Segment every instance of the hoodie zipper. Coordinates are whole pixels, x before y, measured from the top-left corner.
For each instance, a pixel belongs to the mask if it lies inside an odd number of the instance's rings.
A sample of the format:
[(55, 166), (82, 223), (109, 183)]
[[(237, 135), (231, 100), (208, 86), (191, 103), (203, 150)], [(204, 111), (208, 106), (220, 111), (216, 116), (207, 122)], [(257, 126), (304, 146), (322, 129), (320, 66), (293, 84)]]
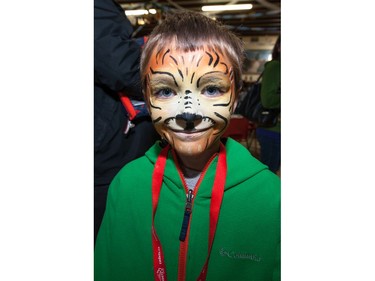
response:
[[(186, 202), (184, 216), (180, 233), (180, 247), (178, 265), (178, 281), (185, 281), (186, 273), (186, 260), (189, 242), (190, 226), (191, 217), (193, 205), (193, 198), (195, 198), (198, 188), (204, 176), (205, 170), (202, 173), (193, 191), (192, 189), (188, 190), (187, 186), (182, 173), (179, 168), (180, 177), (181, 175), (186, 193), (186, 198), (187, 196)], [(181, 238), (184, 238), (182, 242)]]
[(212, 156), (206, 164), (195, 187), (194, 186), (194, 191), (188, 188), (185, 179), (174, 151), (173, 150), (173, 154), (176, 165), (186, 193), (186, 199), (184, 215), (181, 229), (180, 234), (180, 248), (178, 264), (178, 281), (185, 281), (186, 273), (186, 260), (188, 248), (189, 240), (190, 228), (190, 224), (192, 213), (193, 206), (195, 197), (201, 182), (202, 181), (207, 170), (212, 161), (217, 155), (217, 152)]
[(191, 190), (190, 188), (187, 195), (186, 205), (185, 206), (185, 211), (182, 225), (180, 233), (179, 240), (183, 242), (185, 241), (189, 224), (190, 220), (190, 217), (192, 209), (192, 201), (194, 197), (192, 188)]

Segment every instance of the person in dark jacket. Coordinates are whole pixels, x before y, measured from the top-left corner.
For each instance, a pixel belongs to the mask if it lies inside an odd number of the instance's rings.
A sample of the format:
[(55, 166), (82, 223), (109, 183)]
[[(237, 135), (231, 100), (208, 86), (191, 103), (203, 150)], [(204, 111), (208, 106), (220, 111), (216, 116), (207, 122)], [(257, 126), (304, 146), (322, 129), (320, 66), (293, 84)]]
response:
[(126, 111), (119, 97), (119, 92), (124, 92), (128, 98), (135, 100), (142, 100), (143, 96), (141, 90), (139, 69), (140, 53), (140, 45), (131, 38), (133, 29), (122, 8), (112, 0), (94, 0), (94, 7), (94, 240), (95, 240), (104, 213), (108, 188), (112, 179), (123, 166), (130, 161), (144, 154), (153, 143), (159, 138), (153, 127), (149, 116), (145, 116), (132, 120), (134, 127), (129, 130), (129, 119)]
[[(261, 85), (261, 100), (262, 104), (265, 108), (276, 109), (281, 107), (281, 37), (279, 37), (276, 42), (272, 54), (272, 60), (265, 64)], [(260, 153), (260, 160), (269, 167), (270, 170), (280, 176), (281, 174), (280, 167), (281, 169), (281, 119), (279, 115), (277, 124), (275, 126), (267, 128), (257, 128), (256, 135), (261, 148)]]

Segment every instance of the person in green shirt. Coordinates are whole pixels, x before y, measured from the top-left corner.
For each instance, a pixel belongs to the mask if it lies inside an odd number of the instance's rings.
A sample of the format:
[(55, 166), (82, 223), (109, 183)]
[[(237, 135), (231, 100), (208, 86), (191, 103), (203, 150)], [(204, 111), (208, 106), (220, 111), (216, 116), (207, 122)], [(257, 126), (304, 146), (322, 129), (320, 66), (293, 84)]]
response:
[[(281, 107), (281, 93), (280, 95), (281, 87), (281, 37), (279, 37), (276, 42), (272, 54), (272, 60), (266, 63), (265, 66), (262, 77), (261, 88), (261, 99), (262, 105), (266, 108), (270, 108), (272, 109)], [(281, 159), (281, 123), (280, 116), (277, 123), (274, 127), (266, 128), (257, 128), (256, 135), (260, 145), (260, 160), (269, 167), (271, 171), (280, 175)]]
[(145, 280), (212, 281), (280, 281), (280, 179), (263, 164), (252, 156), (246, 148), (232, 139), (221, 139), (228, 125), (241, 84), (243, 49), (241, 40), (219, 23), (199, 13), (183, 11), (174, 13), (166, 18), (151, 34), (143, 50), (141, 60), (141, 74), (145, 98), (155, 128), (163, 140), (151, 147), (145, 155), (129, 163), (121, 169), (110, 185), (106, 210), (96, 243), (94, 257), (95, 281)]

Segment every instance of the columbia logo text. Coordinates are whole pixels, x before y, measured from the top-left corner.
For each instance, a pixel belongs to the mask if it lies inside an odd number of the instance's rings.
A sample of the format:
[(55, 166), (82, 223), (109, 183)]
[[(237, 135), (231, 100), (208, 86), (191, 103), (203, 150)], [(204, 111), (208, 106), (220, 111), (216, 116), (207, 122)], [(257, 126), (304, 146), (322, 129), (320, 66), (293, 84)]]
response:
[(260, 262), (262, 259), (262, 258), (254, 254), (245, 252), (241, 252), (232, 250), (224, 249), (226, 248), (221, 248), (220, 251), (220, 255), (224, 257), (227, 257), (233, 259), (244, 259), (251, 260), (256, 262)]

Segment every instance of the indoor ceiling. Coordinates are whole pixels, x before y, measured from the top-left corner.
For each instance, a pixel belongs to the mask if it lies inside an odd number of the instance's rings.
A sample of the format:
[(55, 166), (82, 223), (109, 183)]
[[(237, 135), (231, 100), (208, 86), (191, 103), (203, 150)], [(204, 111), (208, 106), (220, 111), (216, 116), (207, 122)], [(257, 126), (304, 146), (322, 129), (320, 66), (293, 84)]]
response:
[[(280, 5), (281, 0), (224, 1), (220, 0), (191, 0), (177, 1), (167, 0), (139, 1), (116, 0), (125, 10), (144, 9), (156, 9), (157, 13), (140, 16), (128, 16), (134, 27), (134, 37), (147, 36), (166, 13), (171, 13), (177, 9), (182, 10), (184, 9), (201, 12), (219, 20), (240, 36), (280, 35), (281, 29), (281, 9)], [(202, 12), (200, 8), (204, 5), (246, 4), (251, 3), (253, 6), (251, 10), (214, 12)]]

